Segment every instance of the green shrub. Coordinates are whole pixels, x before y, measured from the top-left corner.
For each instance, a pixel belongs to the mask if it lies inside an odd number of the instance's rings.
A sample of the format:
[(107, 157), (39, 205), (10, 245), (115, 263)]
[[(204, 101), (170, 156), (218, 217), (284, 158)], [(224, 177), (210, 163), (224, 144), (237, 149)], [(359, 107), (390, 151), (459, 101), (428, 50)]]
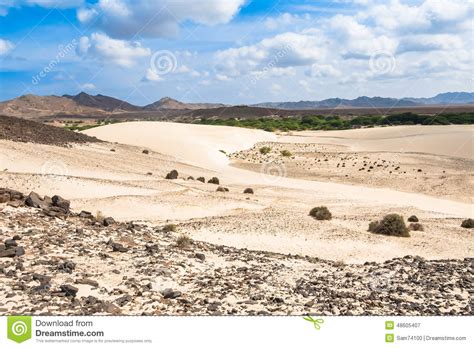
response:
[(330, 220), (332, 219), (332, 215), (328, 208), (324, 206), (319, 206), (321, 207), (316, 207), (312, 209), (311, 210), (309, 214), (311, 216), (317, 220)]
[(177, 230), (177, 226), (174, 224), (169, 224), (165, 225), (162, 229), (163, 232), (176, 232)]
[(284, 150), (280, 151), (281, 155), (285, 157), (291, 157), (292, 155), (292, 153), (288, 150)]
[(192, 239), (185, 235), (180, 235), (182, 236), (179, 236), (176, 242), (176, 246), (179, 248), (183, 249), (188, 248), (192, 243)]
[(369, 231), (378, 234), (393, 236), (408, 237), (410, 236), (409, 231), (404, 222), (403, 217), (397, 214), (387, 214), (381, 221), (371, 222), (369, 225)]
[(271, 152), (271, 148), (267, 146), (264, 146), (260, 148), (259, 151), (260, 153), (265, 155), (266, 154), (270, 153)]

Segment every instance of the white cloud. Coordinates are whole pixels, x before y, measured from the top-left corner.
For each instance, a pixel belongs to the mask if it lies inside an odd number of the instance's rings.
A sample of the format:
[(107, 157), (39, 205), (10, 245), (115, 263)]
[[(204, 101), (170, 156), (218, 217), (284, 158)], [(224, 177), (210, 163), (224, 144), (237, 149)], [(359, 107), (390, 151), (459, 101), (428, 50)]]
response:
[(228, 81), (229, 79), (229, 77), (225, 75), (221, 74), (216, 74), (216, 79), (219, 81)]
[(272, 94), (278, 94), (282, 92), (283, 91), (283, 87), (280, 84), (274, 83), (270, 86), (270, 90)]
[[(472, 16), (474, 12), (474, 2), (469, 3), (461, 0), (427, 0), (416, 3), (409, 1), (391, 0), (390, 2), (378, 1), (358, 2), (360, 6), (350, 15), (337, 14), (332, 16), (320, 18), (304, 30), (282, 33), (259, 41), (255, 43), (220, 51), (215, 54), (216, 63), (215, 68), (218, 73), (236, 77), (249, 74), (255, 82), (263, 78), (278, 78), (277, 72), (287, 70), (300, 77), (305, 76), (336, 81), (343, 83), (360, 83), (372, 80), (392, 79), (406, 77), (425, 78), (429, 76), (440, 76), (442, 71), (448, 76), (450, 72), (454, 74), (469, 73), (469, 52), (473, 47), (472, 26)], [(272, 27), (280, 23), (295, 21), (295, 17), (282, 15), (265, 22), (266, 27)], [(390, 63), (390, 69), (382, 74), (374, 68), (374, 56), (377, 64)], [(309, 80), (299, 80), (298, 83), (307, 91), (312, 90)]]
[(109, 38), (106, 34), (94, 33), (90, 37), (81, 37), (76, 52), (77, 50), (78, 55), (101, 60), (105, 63), (112, 63), (120, 66), (127, 67), (133, 66), (137, 58), (145, 57), (150, 55), (151, 51), (147, 48), (142, 47), (140, 43), (136, 42), (131, 42)]
[(14, 46), (9, 40), (1, 39), (0, 40), (0, 56), (4, 55), (11, 51), (14, 47)]
[(257, 71), (267, 71), (276, 68), (285, 68), (295, 66), (302, 66), (310, 64), (324, 58), (325, 52), (321, 40), (316, 35), (301, 33), (295, 33), (289, 32), (265, 39), (256, 44), (248, 46), (243, 46), (239, 48), (233, 48), (221, 51), (216, 54), (216, 58), (218, 62), (216, 69), (231, 76), (236, 76)]
[(95, 5), (91, 5), (78, 11), (78, 19), (84, 23), (90, 23), (107, 33), (110, 37), (131, 38), (136, 36), (153, 37), (165, 37), (178, 34), (179, 24), (187, 20), (200, 24), (211, 25), (229, 22), (238, 12), (246, 0), (225, 0), (187, 1), (157, 0), (153, 1), (143, 0), (100, 0)]
[(343, 74), (342, 73), (331, 65), (327, 64), (313, 64), (306, 73), (308, 75), (307, 76), (319, 78), (335, 77), (339, 77)]
[(145, 75), (142, 80), (142, 81), (146, 81), (153, 82), (160, 81), (164, 80), (158, 73), (155, 69), (149, 68), (146, 71)]
[(81, 89), (88, 90), (92, 90), (96, 89), (96, 86), (94, 84), (90, 83), (86, 83), (81, 86), (83, 88)]

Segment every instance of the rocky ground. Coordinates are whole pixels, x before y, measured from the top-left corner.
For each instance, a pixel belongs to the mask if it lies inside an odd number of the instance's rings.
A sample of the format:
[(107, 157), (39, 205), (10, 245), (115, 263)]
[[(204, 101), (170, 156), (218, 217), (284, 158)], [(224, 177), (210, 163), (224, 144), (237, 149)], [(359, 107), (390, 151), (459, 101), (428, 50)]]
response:
[[(368, 151), (350, 151), (346, 146), (330, 144), (261, 142), (247, 150), (235, 152), (229, 156), (237, 167), (255, 171), (264, 171), (268, 163), (274, 164), (276, 175), (282, 175), (308, 180), (312, 180), (378, 187), (386, 187), (406, 192), (415, 192), (457, 201), (472, 203), (474, 177), (472, 173), (474, 161), (470, 159), (419, 153), (404, 152)], [(271, 151), (262, 154), (259, 150), (263, 147), (268, 147)]]
[(21, 119), (21, 118), (5, 116), (0, 115), (0, 138), (17, 142), (26, 142), (51, 145), (65, 146), (72, 143), (80, 143), (101, 142), (98, 139), (79, 133), (33, 121)]
[(307, 257), (233, 248), (195, 241), (181, 233), (179, 225), (154, 226), (129, 222), (120, 224), (109, 217), (93, 215), (87, 212), (73, 213), (69, 208), (69, 202), (60, 196), (44, 197), (33, 194), (25, 196), (19, 192), (3, 189), (0, 192), (0, 236), (3, 240), (0, 250), (0, 312), (5, 314), (66, 315), (96, 314), (159, 315), (298, 315), (306, 314), (341, 315), (473, 315), (474, 273), (474, 259), (428, 260), (414, 256), (393, 259), (382, 263), (348, 264)]

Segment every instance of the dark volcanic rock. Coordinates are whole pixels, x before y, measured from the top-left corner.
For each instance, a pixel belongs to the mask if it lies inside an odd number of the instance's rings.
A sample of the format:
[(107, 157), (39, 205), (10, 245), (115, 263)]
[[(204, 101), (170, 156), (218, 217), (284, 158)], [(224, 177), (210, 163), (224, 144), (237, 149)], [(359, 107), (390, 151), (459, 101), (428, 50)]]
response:
[(43, 198), (41, 198), (36, 192), (32, 192), (26, 197), (25, 202), (25, 204), (28, 206), (36, 208), (47, 208), (48, 206), (48, 204), (44, 202)]
[(64, 284), (60, 286), (60, 288), (61, 292), (65, 293), (66, 296), (75, 297), (79, 289), (71, 285), (67, 284)]
[(111, 244), (113, 252), (126, 252), (129, 250), (121, 244), (120, 243), (112, 242)]
[(173, 170), (171, 171), (167, 174), (165, 178), (168, 179), (169, 179), (173, 180), (178, 178), (178, 172), (177, 170)]
[(219, 179), (216, 177), (212, 177), (212, 178), (208, 180), (208, 183), (219, 185), (220, 183)]
[(103, 223), (104, 226), (109, 226), (115, 224), (115, 220), (111, 217), (108, 217), (104, 219), (102, 223)]
[(161, 291), (161, 292), (164, 298), (167, 299), (173, 299), (181, 296), (183, 294), (179, 291), (176, 291), (170, 288), (168, 288)]
[(58, 207), (68, 212), (70, 208), (70, 201), (68, 200), (66, 200), (61, 197), (57, 195), (56, 195), (52, 197), (52, 204), (57, 207)]

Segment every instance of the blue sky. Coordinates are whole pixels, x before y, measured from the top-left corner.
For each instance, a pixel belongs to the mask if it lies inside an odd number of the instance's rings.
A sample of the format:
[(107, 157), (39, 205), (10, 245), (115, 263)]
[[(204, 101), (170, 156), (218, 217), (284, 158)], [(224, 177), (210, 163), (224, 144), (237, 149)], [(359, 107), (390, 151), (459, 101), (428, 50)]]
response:
[(104, 0), (92, 1), (70, 0), (0, 0), (0, 101), (31, 93), (41, 95), (77, 94), (81, 91), (114, 96), (138, 105), (144, 105), (166, 96), (189, 102), (255, 103), (264, 101), (317, 100), (333, 97), (354, 98), (361, 95), (400, 97), (408, 96), (423, 97), (447, 91), (473, 91), (473, 2), (461, 0), (339, 0), (335, 1), (219, 0), (192, 1), (188, 0)]

